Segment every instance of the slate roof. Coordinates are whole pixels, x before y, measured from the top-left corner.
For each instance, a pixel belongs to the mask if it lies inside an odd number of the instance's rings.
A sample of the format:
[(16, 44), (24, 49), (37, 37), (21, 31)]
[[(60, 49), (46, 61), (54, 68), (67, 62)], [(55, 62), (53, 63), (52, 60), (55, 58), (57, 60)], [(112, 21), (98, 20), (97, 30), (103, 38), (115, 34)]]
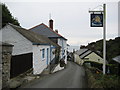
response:
[(86, 49), (81, 49), (77, 51), (76, 50), (76, 55), (77, 53), (80, 57), (80, 58), (84, 59), (83, 58), (87, 56), (93, 52), (100, 56), (101, 58), (103, 57), (96, 52), (92, 51), (89, 49), (84, 48)]
[(89, 50), (87, 49), (81, 49), (77, 51), (76, 50), (76, 54), (80, 55), (86, 52), (87, 51)]
[(87, 51), (79, 56), (81, 57), (79, 58), (83, 58), (92, 53), (92, 52), (93, 51), (89, 50)]
[(114, 58), (112, 59), (115, 61), (119, 63), (120, 63), (120, 55)]
[(35, 33), (34, 32), (23, 28), (19, 26), (14, 25), (9, 23), (8, 25), (10, 25), (12, 27), (25, 37), (29, 40), (34, 44), (47, 44), (48, 45), (49, 44), (57, 47), (61, 47), (59, 45), (53, 42), (48, 38), (42, 35)]
[(64, 38), (64, 37), (53, 30), (46, 25), (42, 23), (42, 24), (36, 26), (29, 29), (30, 30), (34, 32), (45, 36), (49, 38), (62, 38), (66, 40), (68, 39)]

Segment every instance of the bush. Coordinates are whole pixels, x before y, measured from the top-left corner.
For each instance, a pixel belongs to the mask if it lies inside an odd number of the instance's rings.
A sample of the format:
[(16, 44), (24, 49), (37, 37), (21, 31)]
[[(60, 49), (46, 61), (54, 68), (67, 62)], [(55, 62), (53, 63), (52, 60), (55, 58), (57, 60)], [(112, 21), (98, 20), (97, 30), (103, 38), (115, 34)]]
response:
[[(119, 75), (119, 64), (117, 63), (113, 63), (115, 64), (107, 64), (106, 67), (106, 73), (112, 75)], [(90, 63), (91, 67), (93, 67), (102, 71), (103, 69), (103, 64), (102, 64), (95, 62), (89, 61), (85, 61), (84, 64), (87, 68), (88, 66), (85, 65), (88, 63)]]
[(108, 74), (117, 75), (118, 75), (119, 71), (119, 64), (118, 63), (116, 64), (108, 64), (108, 69), (109, 67), (110, 73)]
[(89, 61), (85, 61), (84, 64), (85, 66), (86, 63), (90, 63), (91, 67), (94, 67), (100, 69), (98, 70), (102, 70), (102, 66), (104, 65), (96, 62)]
[[(98, 73), (100, 74), (94, 72), (95, 70), (95, 68), (90, 68), (88, 73), (88, 71), (87, 70), (88, 78), (88, 83), (90, 83), (90, 89), (92, 85), (93, 88), (120, 88), (120, 76), (114, 75), (106, 75), (108, 74), (104, 75), (102, 73)], [(96, 80), (92, 81), (91, 82), (92, 79), (90, 78), (94, 78)], [(91, 72), (91, 73), (90, 74), (90, 72)]]
[(103, 88), (120, 88), (119, 81), (119, 77), (115, 75), (108, 75), (98, 74), (93, 76), (97, 77), (96, 78), (96, 82), (98, 82), (102, 84)]

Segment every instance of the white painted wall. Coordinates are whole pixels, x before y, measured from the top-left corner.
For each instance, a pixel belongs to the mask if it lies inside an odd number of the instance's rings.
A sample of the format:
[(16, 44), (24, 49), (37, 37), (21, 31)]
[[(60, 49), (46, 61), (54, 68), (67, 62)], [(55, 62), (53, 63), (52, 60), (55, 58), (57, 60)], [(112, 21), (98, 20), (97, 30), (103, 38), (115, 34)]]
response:
[[(96, 53), (92, 52), (92, 53), (85, 57), (85, 58), (89, 58), (90, 59), (86, 61), (92, 61), (100, 63), (104, 64), (103, 63), (103, 58), (102, 58), (98, 55)], [(99, 59), (99, 60), (98, 61), (98, 59)]]
[[(33, 45), (33, 74), (39, 74), (47, 67), (47, 48), (49, 48), (49, 57), (48, 55), (49, 59), (48, 61), (49, 61), (48, 63), (50, 63), (50, 50), (50, 46), (46, 45)], [(42, 58), (42, 49), (45, 49), (45, 58)]]
[(84, 61), (84, 60), (80, 58), (78, 54), (74, 53), (74, 62), (79, 63), (77, 64), (83, 65)]
[[(67, 41), (61, 38), (58, 39), (58, 45), (60, 45), (61, 46), (60, 58), (63, 58), (65, 56), (65, 62), (67, 64)], [(64, 52), (64, 55), (61, 54)], [(65, 52), (64, 51), (65, 51)]]
[(23, 36), (13, 28), (9, 25), (8, 25), (1, 30), (0, 31), (0, 36), (2, 33), (2, 41), (5, 42), (9, 43), (10, 44), (14, 45), (12, 55), (18, 55), (26, 53), (28, 53), (32, 52), (32, 42), (31, 42)]
[(75, 53), (74, 56), (74, 60), (75, 58), (74, 62), (79, 63), (77, 64), (84, 65), (82, 64), (86, 61), (90, 61), (97, 62), (103, 64), (103, 58), (102, 58), (98, 55), (95, 53), (93, 52), (87, 56), (83, 59), (80, 58), (78, 54)]
[[(2, 37), (1, 41), (6, 42), (10, 44), (14, 45), (12, 55), (18, 55), (27, 53), (31, 53), (32, 51), (33, 55), (33, 73), (36, 74), (40, 74), (47, 66), (47, 60), (46, 62), (47, 58), (47, 48), (49, 48), (48, 59), (48, 65), (50, 62), (50, 46), (46, 45), (32, 45), (32, 42), (27, 39), (13, 28), (10, 26), (8, 25), (1, 30), (0, 31), (0, 36), (2, 33)], [(40, 50), (44, 48), (45, 50), (45, 57), (44, 59), (42, 58), (42, 54)]]

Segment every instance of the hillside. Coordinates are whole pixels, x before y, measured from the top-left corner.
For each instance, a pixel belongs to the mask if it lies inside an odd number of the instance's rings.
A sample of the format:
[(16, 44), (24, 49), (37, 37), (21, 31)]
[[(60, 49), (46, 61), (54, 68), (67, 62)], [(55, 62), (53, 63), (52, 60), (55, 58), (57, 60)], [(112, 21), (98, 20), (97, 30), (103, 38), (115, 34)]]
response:
[[(107, 56), (106, 57), (108, 62), (112, 64), (113, 62), (112, 58), (116, 57), (116, 56), (120, 55), (120, 37), (116, 37), (115, 39), (111, 39), (106, 42), (106, 52)], [(90, 43), (86, 46), (86, 47), (95, 51), (98, 51), (102, 56), (103, 54), (103, 40), (98, 40), (98, 41)]]

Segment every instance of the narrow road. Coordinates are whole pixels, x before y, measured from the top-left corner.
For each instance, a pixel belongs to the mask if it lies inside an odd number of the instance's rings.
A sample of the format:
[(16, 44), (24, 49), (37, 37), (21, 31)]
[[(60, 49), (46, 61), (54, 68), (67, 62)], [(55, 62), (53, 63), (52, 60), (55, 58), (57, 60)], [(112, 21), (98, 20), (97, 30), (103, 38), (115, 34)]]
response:
[(50, 75), (44, 77), (44, 78), (36, 80), (37, 81), (34, 81), (23, 87), (21, 88), (87, 88), (87, 82), (84, 68), (83, 67), (78, 65), (73, 62), (68, 61), (68, 63), (66, 69), (60, 71)]

